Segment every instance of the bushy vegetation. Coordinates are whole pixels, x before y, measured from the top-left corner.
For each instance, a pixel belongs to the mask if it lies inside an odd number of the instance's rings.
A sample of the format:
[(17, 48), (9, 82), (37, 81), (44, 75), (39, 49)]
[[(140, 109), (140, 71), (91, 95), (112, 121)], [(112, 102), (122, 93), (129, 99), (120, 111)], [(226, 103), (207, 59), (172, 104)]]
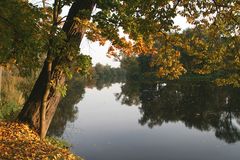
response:
[(17, 116), (22, 107), (20, 107), (22, 106), (13, 101), (9, 101), (11, 102), (1, 102), (0, 107), (0, 120), (12, 120), (16, 119)]

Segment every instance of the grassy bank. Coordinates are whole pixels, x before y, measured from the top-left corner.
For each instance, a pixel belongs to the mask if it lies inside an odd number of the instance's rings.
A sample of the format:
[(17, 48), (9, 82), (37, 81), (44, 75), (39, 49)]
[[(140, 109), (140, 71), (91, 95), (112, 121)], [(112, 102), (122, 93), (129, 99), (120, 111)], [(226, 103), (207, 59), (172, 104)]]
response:
[(59, 160), (81, 160), (81, 158), (76, 156), (70, 152), (66, 147), (65, 149), (63, 144), (62, 146), (62, 143), (52, 139), (48, 139), (41, 141), (39, 137), (36, 132), (30, 129), (27, 125), (15, 122), (10, 122), (0, 121), (0, 159), (3, 160)]

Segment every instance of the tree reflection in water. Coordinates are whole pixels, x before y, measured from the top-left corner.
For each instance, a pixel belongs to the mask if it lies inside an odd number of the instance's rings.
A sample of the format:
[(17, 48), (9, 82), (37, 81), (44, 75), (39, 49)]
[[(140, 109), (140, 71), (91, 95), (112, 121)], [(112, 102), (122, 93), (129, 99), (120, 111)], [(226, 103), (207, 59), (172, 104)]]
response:
[(85, 88), (91, 88), (95, 87), (99, 90), (103, 89), (105, 87), (110, 87), (111, 85), (115, 83), (119, 83), (123, 81), (123, 79), (116, 77), (101, 79), (94, 79), (88, 80), (78, 76), (76, 76), (68, 82), (68, 88), (66, 96), (62, 99), (57, 109), (50, 126), (48, 130), (48, 135), (53, 136), (61, 137), (63, 135), (67, 122), (74, 122), (77, 118), (78, 109), (76, 105), (81, 101), (85, 93)]
[(67, 122), (74, 122), (77, 118), (78, 109), (76, 106), (76, 104), (80, 102), (81, 98), (82, 99), (85, 92), (85, 82), (82, 80), (77, 78), (73, 78), (68, 84), (68, 88), (66, 96), (62, 99), (57, 109), (50, 126), (48, 131), (48, 135), (60, 137), (64, 132)]
[[(207, 82), (191, 82), (187, 81), (179, 82), (167, 82), (167, 84), (162, 82), (150, 82), (146, 83), (137, 81), (129, 81), (129, 80), (121, 86), (121, 93), (115, 94), (116, 100), (129, 106), (140, 106), (139, 108), (142, 115), (139, 120), (139, 124), (143, 125), (147, 125), (151, 128), (156, 126), (160, 126), (164, 123), (171, 122), (183, 122), (187, 128), (195, 128), (201, 131), (214, 131), (216, 137), (228, 143), (233, 143), (240, 140), (240, 96), (239, 98), (240, 90), (238, 89), (223, 87), (217, 87)], [(88, 82), (77, 79), (73, 79), (69, 84), (69, 88), (67, 96), (61, 101), (48, 132), (49, 135), (62, 136), (68, 121), (73, 122), (77, 117), (78, 110), (76, 104), (82, 99), (85, 92), (85, 87), (92, 87), (96, 86), (99, 91), (105, 86), (111, 86), (111, 82), (99, 81), (98, 83), (95, 81)]]
[(122, 87), (121, 93), (116, 94), (116, 99), (129, 106), (141, 104), (140, 109), (142, 116), (139, 120), (140, 125), (147, 125), (151, 128), (155, 126), (160, 126), (164, 123), (169, 122), (176, 122), (180, 121), (184, 123), (187, 128), (195, 128), (201, 131), (205, 131), (214, 130), (216, 137), (228, 143), (233, 143), (240, 140), (240, 105), (239, 89), (228, 88), (224, 87), (217, 87), (212, 84), (205, 82), (170, 82), (166, 85), (162, 82), (147, 83), (135, 82), (127, 81)]

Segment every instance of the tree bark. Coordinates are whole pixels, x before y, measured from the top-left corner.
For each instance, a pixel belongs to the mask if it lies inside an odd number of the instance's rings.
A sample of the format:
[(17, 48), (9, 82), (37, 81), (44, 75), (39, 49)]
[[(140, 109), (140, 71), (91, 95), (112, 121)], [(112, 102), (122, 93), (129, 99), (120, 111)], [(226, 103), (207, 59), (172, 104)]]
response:
[(40, 114), (40, 138), (43, 139), (45, 137), (46, 133), (46, 122), (45, 124), (46, 120), (46, 110), (48, 98), (50, 93), (51, 81), (52, 64), (52, 60), (49, 58), (47, 58), (47, 64), (48, 62), (47, 67), (48, 67), (47, 70), (48, 70), (47, 77), (48, 77), (47, 79), (47, 83), (46, 87), (45, 92), (43, 95), (42, 104), (41, 103)]
[(1, 94), (2, 92), (2, 66), (0, 64), (0, 104), (2, 100)]
[[(33, 128), (37, 130), (41, 134), (41, 138), (45, 137), (49, 126), (56, 110), (59, 102), (61, 98), (61, 94), (59, 90), (51, 86), (49, 88), (49, 63), (48, 59), (46, 59), (43, 66), (42, 70), (32, 90), (30, 95), (25, 104), (23, 108), (18, 116), (18, 120), (25, 123), (29, 124)], [(70, 9), (65, 23), (62, 29), (66, 33), (68, 38), (67, 43), (73, 43), (79, 48), (84, 32), (80, 33), (76, 35), (71, 34), (71, 29), (74, 24), (74, 17), (78, 16), (79, 12), (82, 10), (87, 10), (91, 12), (95, 4), (92, 0), (76, 0), (72, 5)], [(63, 57), (55, 57), (52, 62), (51, 76), (50, 74), (51, 80), (55, 81), (58, 85), (63, 86), (65, 83), (65, 74), (61, 71), (56, 68), (64, 62), (60, 61), (67, 58)], [(42, 118), (43, 122), (40, 122)], [(89, 15), (89, 20), (91, 15)], [(40, 114), (42, 111), (42, 115)], [(78, 17), (81, 18), (83, 17)]]

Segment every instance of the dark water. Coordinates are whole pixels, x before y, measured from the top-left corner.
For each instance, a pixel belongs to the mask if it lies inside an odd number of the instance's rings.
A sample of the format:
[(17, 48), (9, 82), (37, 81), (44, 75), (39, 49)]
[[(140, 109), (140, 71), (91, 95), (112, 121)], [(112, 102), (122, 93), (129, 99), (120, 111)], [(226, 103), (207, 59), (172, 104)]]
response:
[(71, 149), (76, 154), (81, 156), (87, 160), (240, 160), (240, 92), (238, 89), (220, 88), (207, 83), (192, 83), (188, 82), (182, 83), (168, 83), (168, 84), (157, 82), (148, 84), (132, 82), (113, 84), (110, 87), (100, 88), (93, 87), (84, 89), (84, 85), (80, 83), (72, 83), (71, 88), (71, 94), (64, 99), (54, 118), (49, 134), (61, 137), (69, 142), (73, 145)]

